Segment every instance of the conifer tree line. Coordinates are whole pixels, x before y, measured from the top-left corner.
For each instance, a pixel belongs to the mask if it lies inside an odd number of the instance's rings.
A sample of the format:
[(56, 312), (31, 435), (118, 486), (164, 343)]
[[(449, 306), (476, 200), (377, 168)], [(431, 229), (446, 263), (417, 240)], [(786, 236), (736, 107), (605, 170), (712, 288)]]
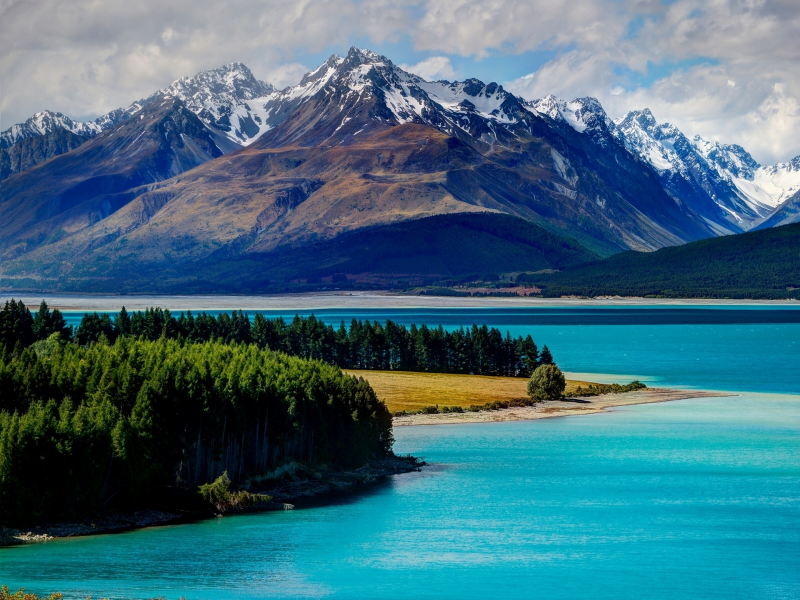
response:
[(0, 526), (22, 526), (49, 520), (79, 516), (104, 508), (137, 508), (167, 498), (191, 497), (199, 485), (213, 481), (225, 471), (234, 481), (265, 472), (286, 458), (344, 468), (356, 467), (392, 451), (391, 415), (366, 381), (343, 374), (337, 366), (220, 339), (204, 342), (162, 336), (155, 340), (119, 334), (112, 344), (106, 335), (84, 345), (65, 341), (62, 328), (24, 347), (19, 333), (33, 335), (17, 302), (2, 315), (3, 345), (0, 349)]
[(529, 377), (540, 364), (553, 364), (553, 357), (545, 345), (541, 352), (531, 336), (513, 338), (485, 325), (446, 331), (443, 327), (405, 326), (387, 320), (384, 324), (353, 319), (348, 328), (343, 320), (337, 329), (313, 316), (306, 318), (297, 316), (288, 323), (281, 317), (270, 319), (258, 313), (252, 321), (241, 311), (218, 315), (183, 313), (176, 317), (167, 310), (153, 308), (131, 314), (124, 308), (112, 318), (109, 314), (86, 314), (73, 333), (57, 310), (50, 310), (43, 301), (34, 318), (22, 303), (11, 301), (0, 313), (0, 343), (11, 350), (18, 341), (23, 348), (58, 331), (63, 339), (72, 339), (82, 346), (103, 339), (113, 343), (118, 337), (127, 335), (152, 340), (163, 338), (202, 342), (214, 339), (229, 343), (253, 344), (295, 356), (320, 360), (347, 369), (372, 369)]

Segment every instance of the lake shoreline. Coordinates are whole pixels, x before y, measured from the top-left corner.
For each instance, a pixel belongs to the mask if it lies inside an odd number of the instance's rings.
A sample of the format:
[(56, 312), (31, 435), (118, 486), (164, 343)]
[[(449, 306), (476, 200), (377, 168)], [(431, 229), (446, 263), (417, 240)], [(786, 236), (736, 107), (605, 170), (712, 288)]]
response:
[(649, 388), (641, 390), (623, 393), (586, 397), (577, 397), (556, 401), (546, 401), (530, 406), (513, 407), (496, 410), (485, 410), (476, 412), (420, 414), (398, 416), (393, 419), (393, 426), (448, 425), (532, 420), (602, 413), (610, 408), (700, 398), (715, 398), (739, 396), (735, 393), (700, 390), (681, 390), (662, 388)]
[(336, 291), (298, 294), (254, 295), (133, 295), (104, 295), (39, 293), (0, 291), (0, 302), (13, 298), (20, 299), (33, 310), (44, 298), (50, 307), (70, 311), (118, 311), (123, 304), (129, 310), (143, 310), (156, 305), (173, 311), (246, 310), (293, 310), (298, 311), (336, 309), (488, 308), (543, 308), (548, 307), (641, 306), (800, 306), (800, 302), (793, 300), (702, 299), (696, 298), (652, 298), (609, 296), (593, 298), (566, 297), (560, 298), (479, 296), (463, 297), (415, 295), (378, 291)]
[(151, 508), (124, 512), (109, 511), (95, 514), (80, 521), (65, 521), (18, 529), (14, 528), (0, 528), (0, 548), (5, 547), (44, 542), (67, 538), (120, 533), (149, 527), (192, 523), (230, 515), (293, 509), (294, 505), (289, 502), (302, 498), (323, 498), (345, 490), (353, 490), (362, 485), (367, 485), (389, 476), (416, 471), (425, 465), (424, 461), (410, 456), (392, 456), (371, 461), (363, 467), (349, 471), (336, 471), (317, 473), (318, 477), (283, 481), (263, 491), (271, 498), (255, 506), (222, 514), (215, 514), (210, 511), (203, 512), (168, 509), (164, 510)]

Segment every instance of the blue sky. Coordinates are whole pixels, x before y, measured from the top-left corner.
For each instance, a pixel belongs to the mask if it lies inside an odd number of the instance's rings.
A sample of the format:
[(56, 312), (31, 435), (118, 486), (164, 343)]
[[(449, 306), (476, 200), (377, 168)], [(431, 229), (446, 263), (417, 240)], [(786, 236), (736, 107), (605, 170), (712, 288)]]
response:
[(243, 61), (260, 77), (281, 85), (293, 83), (333, 53), (344, 54), (350, 46), (367, 47), (426, 77), (492, 80), (529, 99), (551, 94), (567, 98), (590, 95), (599, 99), (612, 118), (633, 109), (650, 108), (658, 120), (673, 122), (686, 133), (741, 145), (767, 165), (800, 155), (800, 3), (790, 0), (299, 0), (137, 0), (70, 0), (0, 0), (0, 80), (3, 129), (41, 109), (57, 110), (76, 118), (92, 117), (152, 93), (177, 78), (233, 61)]

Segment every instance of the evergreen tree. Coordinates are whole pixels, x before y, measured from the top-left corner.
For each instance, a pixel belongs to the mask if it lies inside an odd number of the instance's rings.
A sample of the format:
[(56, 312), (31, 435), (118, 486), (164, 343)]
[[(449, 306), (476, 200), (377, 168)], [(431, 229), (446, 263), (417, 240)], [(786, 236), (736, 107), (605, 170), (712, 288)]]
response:
[[(80, 516), (104, 507), (137, 508), (166, 493), (192, 491), (227, 471), (233, 480), (272, 469), (279, 460), (289, 459), (351, 468), (391, 451), (391, 415), (366, 381), (344, 375), (338, 368), (315, 360), (305, 360), (243, 344), (225, 344), (221, 341), (198, 343), (160, 338), (155, 341), (121, 336), (116, 344), (52, 344), (46, 357), (38, 357), (38, 346), (21, 350), (18, 355), (0, 354), (0, 525), (23, 525), (50, 519)], [(87, 336), (103, 318), (89, 313), (84, 319), (79, 336)]]
[(114, 330), (116, 336), (127, 335), (131, 334), (131, 319), (127, 311), (123, 305), (120, 311), (114, 320)]
[(519, 344), (519, 354), (521, 359), (519, 373), (522, 376), (529, 377), (539, 365), (540, 358), (538, 348), (530, 335), (527, 335)]
[(106, 312), (100, 315), (96, 312), (89, 314), (85, 314), (75, 332), (75, 338), (78, 344), (85, 345), (99, 341), (103, 338), (106, 341), (112, 343), (116, 340), (116, 334), (114, 325), (110, 317)]
[(29, 310), (20, 299), (18, 302), (13, 299), (6, 301), (4, 308), (0, 312), (0, 349), (5, 348), (11, 352), (18, 344), (20, 348), (24, 348), (32, 344), (36, 339), (33, 326), (34, 322)]
[(545, 345), (542, 350), (540, 357), (539, 363), (542, 365), (550, 365), (554, 364), (553, 358), (547, 346)]
[(34, 337), (38, 340), (47, 340), (53, 333), (58, 333), (62, 340), (69, 340), (72, 335), (72, 328), (68, 326), (62, 314), (58, 309), (50, 310), (46, 302), (43, 300), (33, 320), (33, 329)]

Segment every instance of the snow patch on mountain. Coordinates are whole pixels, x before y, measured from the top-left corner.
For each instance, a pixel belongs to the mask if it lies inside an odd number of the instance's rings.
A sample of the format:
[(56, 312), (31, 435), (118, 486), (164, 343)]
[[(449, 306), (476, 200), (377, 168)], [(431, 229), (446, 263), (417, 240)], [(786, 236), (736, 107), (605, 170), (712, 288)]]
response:
[(15, 125), (0, 134), (0, 144), (4, 147), (31, 136), (45, 134), (60, 127), (82, 135), (93, 136), (126, 120), (137, 113), (147, 104), (172, 97), (178, 98), (208, 126), (234, 142), (236, 147), (250, 143), (270, 127), (264, 122), (267, 115), (263, 103), (275, 90), (270, 84), (257, 80), (246, 66), (241, 63), (233, 63), (219, 68), (203, 71), (192, 77), (183, 77), (148, 97), (133, 103), (126, 108), (120, 108), (106, 114), (91, 122), (77, 122), (60, 113), (45, 111), (36, 114), (24, 123)]
[(752, 204), (771, 209), (775, 209), (800, 190), (800, 156), (790, 161), (771, 166), (760, 165), (741, 146), (721, 144), (718, 142), (705, 140), (699, 136), (695, 136), (692, 141), (697, 150), (717, 171), (722, 176), (729, 180)]
[(800, 157), (788, 162), (772, 166), (762, 166), (741, 146), (706, 140), (699, 136), (689, 139), (676, 127), (668, 123), (659, 123), (648, 109), (630, 112), (615, 121), (618, 137), (630, 151), (649, 163), (669, 186), (675, 182), (669, 178), (679, 177), (699, 194), (706, 194), (719, 208), (727, 213), (727, 219), (746, 231), (770, 216), (781, 204), (800, 190)]
[(553, 95), (529, 102), (527, 107), (536, 113), (549, 117), (558, 122), (565, 122), (579, 133), (603, 131), (614, 131), (614, 122), (608, 117), (598, 99), (590, 97), (578, 98), (568, 101), (559, 98)]
[(507, 123), (515, 122), (514, 118), (506, 113), (503, 108), (507, 101), (514, 96), (495, 83), (486, 84), (473, 78), (460, 82), (441, 81), (435, 82), (420, 81), (417, 85), (446, 110), (455, 113), (467, 111), (473, 111), (485, 118)]
[(369, 50), (351, 48), (346, 57), (333, 56), (324, 64), (304, 77), (300, 84), (274, 93), (264, 100), (265, 109), (271, 111), (269, 121), (273, 121), (272, 114), (285, 114), (320, 94), (334, 96), (343, 119), (335, 130), (341, 130), (348, 117), (347, 113), (361, 100), (373, 97), (388, 110), (381, 116), (379, 112), (372, 116), (378, 122), (388, 120), (397, 124), (418, 123), (431, 125), (453, 135), (462, 130), (480, 139), (491, 142), (496, 140), (486, 122), (509, 124), (517, 122), (513, 109), (524, 101), (507, 92), (497, 83), (485, 84), (475, 79), (458, 82), (441, 81), (431, 82), (398, 67), (387, 58)]
[(215, 69), (202, 71), (194, 76), (181, 78), (141, 102), (142, 105), (168, 97), (177, 97), (208, 126), (224, 135), (232, 142), (238, 145), (247, 145), (259, 137), (269, 127), (265, 122), (266, 115), (263, 106), (263, 99), (275, 91), (271, 84), (258, 80), (243, 63), (232, 63)]
[(76, 134), (92, 137), (103, 129), (97, 122), (81, 122), (75, 121), (60, 113), (45, 110), (36, 113), (23, 123), (14, 125), (0, 134), (0, 148), (5, 148), (27, 138), (39, 135), (45, 135), (58, 128), (63, 128)]

